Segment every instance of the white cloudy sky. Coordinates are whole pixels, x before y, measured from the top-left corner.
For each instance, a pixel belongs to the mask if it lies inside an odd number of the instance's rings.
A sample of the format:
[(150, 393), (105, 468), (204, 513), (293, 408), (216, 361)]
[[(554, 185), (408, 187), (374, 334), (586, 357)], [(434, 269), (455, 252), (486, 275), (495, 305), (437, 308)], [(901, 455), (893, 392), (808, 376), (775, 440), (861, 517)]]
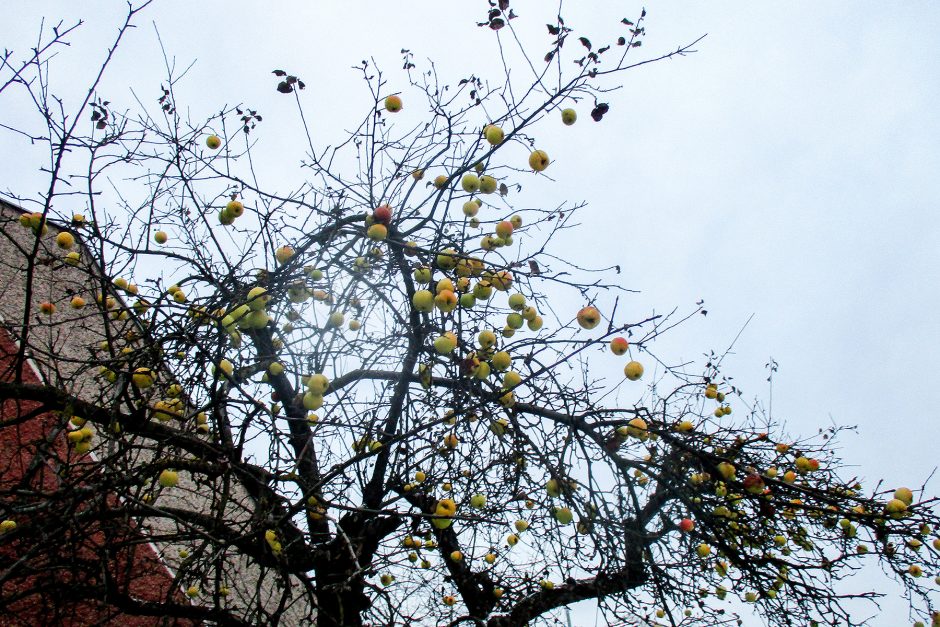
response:
[[(644, 67), (623, 76), (624, 89), (610, 96), (611, 112), (601, 125), (589, 121), (585, 107), (575, 128), (546, 128), (539, 142), (553, 156), (555, 183), (545, 200), (588, 200), (580, 235), (566, 242), (572, 258), (599, 265), (622, 264), (624, 286), (643, 292), (628, 304), (638, 316), (705, 299), (710, 315), (685, 326), (659, 345), (658, 352), (677, 361), (727, 346), (750, 316), (755, 314), (725, 366), (749, 396), (767, 394), (765, 363), (771, 355), (778, 363), (772, 410), (796, 432), (807, 433), (834, 422), (859, 425), (858, 434), (843, 440), (844, 455), (862, 477), (915, 487), (936, 465), (940, 282), (940, 228), (935, 216), (940, 194), (940, 4), (933, 2), (651, 2), (643, 54), (663, 53), (707, 33), (694, 55)], [(492, 71), (494, 33), (472, 26), (482, 12), (483, 0), (439, 3), (274, 1), (270, 2), (157, 0), (116, 60), (104, 96), (132, 106), (129, 87), (148, 103), (154, 100), (163, 65), (151, 21), (156, 21), (167, 49), (182, 66), (198, 61), (182, 86), (196, 119), (240, 101), (260, 109), (283, 157), (295, 164), (302, 153), (293, 109), (274, 92), (270, 70), (280, 66), (300, 75), (310, 85), (305, 96), (315, 136), (335, 140), (364, 92), (350, 66), (372, 56), (394, 77), (403, 47), (435, 60), (443, 77)], [(1, 45), (21, 51), (33, 41), (41, 17), (88, 20), (71, 50), (62, 53), (53, 75), (63, 94), (82, 86), (114, 29), (124, 3), (117, 0), (22, 2), (0, 25)], [(614, 13), (587, 8), (615, 3), (567, 2), (566, 23), (600, 41), (622, 16), (635, 17), (641, 5), (624, 1)], [(22, 140), (3, 133), (0, 144), (7, 155), (0, 190), (25, 195), (36, 191), (36, 161), (8, 157), (30, 154)], [(514, 7), (540, 37), (547, 18), (543, 2), (515, 0)], [(886, 627), (907, 621), (901, 604), (892, 599), (873, 624)], [(2, 121), (16, 119), (18, 110), (8, 100)], [(593, 612), (579, 612), (580, 621), (593, 622)]]

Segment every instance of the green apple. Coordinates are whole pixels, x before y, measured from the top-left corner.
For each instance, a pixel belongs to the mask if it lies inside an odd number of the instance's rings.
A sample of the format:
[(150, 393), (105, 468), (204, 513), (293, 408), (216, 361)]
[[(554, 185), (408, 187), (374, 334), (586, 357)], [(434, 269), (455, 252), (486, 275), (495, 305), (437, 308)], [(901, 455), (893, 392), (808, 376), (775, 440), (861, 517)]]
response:
[(309, 377), (306, 384), (308, 388), (313, 394), (322, 395), (326, 392), (330, 385), (330, 381), (326, 376), (321, 373), (316, 373)]
[(263, 287), (257, 286), (248, 291), (248, 300), (247, 304), (252, 311), (258, 311), (265, 308), (270, 299), (266, 289)]
[(561, 493), (560, 483), (555, 479), (549, 479), (545, 485), (545, 490), (548, 496), (555, 498), (559, 497)]
[(414, 307), (417, 311), (427, 313), (432, 311), (434, 307), (434, 295), (428, 290), (417, 290), (412, 297), (412, 302)]
[(566, 507), (555, 507), (553, 513), (556, 521), (563, 525), (566, 525), (571, 523), (573, 519), (573, 514), (570, 508)]
[(458, 262), (457, 251), (452, 248), (446, 248), (437, 255), (435, 260), (437, 265), (441, 270), (448, 271), (454, 270)]
[(303, 407), (309, 411), (314, 411), (321, 408), (323, 405), (323, 396), (309, 391), (302, 396)]
[(464, 191), (470, 193), (474, 193), (480, 189), (480, 178), (474, 174), (468, 173), (461, 178), (461, 186)]
[(370, 226), (367, 230), (367, 237), (373, 241), (382, 241), (386, 239), (388, 232), (388, 228), (383, 224), (377, 223)]
[[(471, 200), (464, 203), (462, 207), (462, 211), (464, 215), (471, 218), (476, 216), (480, 208), (480, 204), (475, 200)], [(479, 189), (479, 179), (477, 179), (477, 189)]]
[(486, 280), (480, 280), (474, 285), (473, 292), (477, 299), (482, 300), (488, 300), (491, 296), (493, 292), (493, 288), (490, 282)]
[(461, 295), (460, 298), (460, 306), (466, 309), (469, 309), (474, 307), (476, 303), (476, 298), (473, 293), (468, 292)]
[(427, 284), (431, 282), (432, 276), (432, 271), (430, 267), (426, 266), (420, 266), (414, 270), (413, 275), (414, 280), (418, 283), (423, 284)]

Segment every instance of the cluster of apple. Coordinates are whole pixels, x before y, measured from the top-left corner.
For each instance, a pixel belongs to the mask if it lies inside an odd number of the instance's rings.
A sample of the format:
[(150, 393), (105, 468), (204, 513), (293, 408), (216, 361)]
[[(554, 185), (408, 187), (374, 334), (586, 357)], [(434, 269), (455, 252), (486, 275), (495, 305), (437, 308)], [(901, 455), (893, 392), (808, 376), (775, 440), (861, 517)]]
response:
[(302, 398), (303, 406), (309, 411), (314, 411), (320, 409), (323, 404), (323, 396), (329, 388), (330, 384), (330, 380), (323, 373), (316, 373), (302, 379), (302, 383), (306, 386), (306, 391)]
[[(577, 312), (576, 319), (580, 327), (586, 330), (591, 330), (597, 327), (602, 319), (601, 312), (595, 307), (591, 305), (584, 307)], [(644, 371), (643, 365), (639, 361), (631, 360), (624, 366), (624, 373), (627, 379), (631, 381), (639, 380), (642, 376)], [(624, 338), (619, 336), (612, 339), (609, 344), (609, 348), (614, 355), (621, 356), (627, 353), (629, 346), (629, 342)]]
[[(70, 250), (75, 246), (76, 242), (75, 236), (71, 233), (67, 231), (60, 231), (55, 238), (55, 243), (58, 248), (64, 251), (68, 251), (62, 260), (68, 265), (77, 266), (80, 260), (80, 252)], [(18, 221), (21, 226), (31, 230), (35, 236), (45, 236), (48, 232), (48, 226), (47, 221), (43, 218), (43, 214), (39, 212), (21, 214)], [(72, 218), (72, 227), (81, 228), (85, 223), (85, 219), (83, 214), (75, 213)]]
[(72, 428), (67, 434), (67, 440), (72, 446), (75, 452), (81, 454), (87, 453), (92, 447), (94, 436), (94, 430), (88, 425), (84, 419), (74, 416), (70, 420), (70, 425)]
[(375, 242), (380, 242), (387, 238), (392, 218), (392, 208), (386, 204), (382, 204), (375, 208), (373, 212), (366, 219), (366, 236), (371, 240)]
[[(870, 511), (862, 503), (843, 510), (827, 501), (803, 502), (812, 486), (799, 480), (820, 470), (821, 464), (817, 459), (801, 454), (785, 443), (778, 443), (773, 446), (779, 464), (790, 458), (794, 468), (783, 473), (773, 464), (763, 474), (750, 465), (743, 468), (743, 478), (739, 478), (740, 469), (727, 459), (716, 464), (717, 480), (713, 481), (710, 472), (697, 472), (690, 475), (689, 482), (695, 489), (695, 496), (690, 500), (707, 513), (713, 533), (717, 532), (723, 544), (744, 549), (751, 548), (770, 554), (775, 551), (790, 557), (795, 547), (811, 554), (818, 550), (808, 528), (801, 520), (818, 520), (822, 528), (836, 530), (845, 541), (855, 541), (862, 524), (877, 538), (885, 533), (885, 519), (898, 519), (907, 517), (913, 502), (913, 492), (905, 487), (896, 489), (881, 510)], [(784, 565), (770, 586), (757, 592), (749, 591), (743, 597), (746, 602), (755, 602), (761, 598), (775, 599), (787, 580), (787, 571)], [(912, 561), (905, 572), (912, 577), (923, 577), (923, 568), (914, 562), (923, 540), (909, 537), (905, 543)], [(713, 560), (714, 548), (703, 540), (694, 549), (701, 560)], [(854, 497), (860, 486), (856, 484), (834, 488), (841, 496)], [(690, 533), (696, 528), (692, 518), (684, 518), (676, 525), (684, 533)], [(722, 578), (728, 575), (729, 563), (717, 558), (714, 571)], [(785, 486), (798, 483), (796, 498), (784, 498)], [(732, 450), (716, 446), (716, 455), (733, 457)], [(715, 595), (722, 600), (728, 592), (723, 586), (716, 586)], [(857, 554), (868, 554), (869, 548), (865, 543), (857, 543)], [(922, 524), (919, 530), (921, 537), (931, 533), (930, 525)], [(884, 549), (894, 556), (899, 549), (889, 542)], [(717, 386), (709, 384), (709, 397), (717, 399)], [(775, 502), (782, 503), (779, 519), (774, 517)], [(940, 537), (933, 541), (934, 548), (940, 551)], [(757, 442), (766, 441), (766, 434), (757, 434)], [(754, 525), (752, 520), (761, 520), (760, 528)]]
[[(493, 234), (487, 235), (482, 238), (480, 242), (480, 247), (485, 251), (489, 251), (499, 247), (511, 245), (513, 241), (512, 236), (514, 231), (522, 226), (522, 220), (520, 216), (516, 215), (507, 220), (502, 221), (496, 224)], [(464, 210), (465, 215), (468, 212)]]
[(428, 532), (423, 541), (410, 535), (405, 536), (402, 542), (404, 548), (411, 549), (407, 555), (407, 559), (412, 563), (418, 565), (424, 569), (429, 569), (432, 565), (430, 560), (425, 557), (421, 557), (420, 553), (421, 549), (434, 550), (437, 546), (436, 542), (432, 539), (432, 534)]
[(276, 555), (281, 554), (283, 549), (281, 542), (276, 531), (272, 529), (267, 529), (265, 532), (265, 540), (272, 552)]
[(713, 383), (706, 384), (705, 397), (709, 399), (713, 399), (718, 401), (719, 405), (714, 411), (714, 416), (719, 418), (732, 413), (730, 405), (723, 404), (727, 395), (719, 391), (717, 384)]
[(245, 208), (242, 202), (234, 199), (227, 203), (223, 209), (218, 213), (219, 221), (222, 225), (231, 225), (235, 220), (243, 215)]
[(20, 225), (31, 230), (37, 236), (46, 235), (48, 231), (48, 226), (45, 219), (43, 218), (43, 214), (39, 212), (20, 214), (19, 221)]
[(233, 346), (237, 348), (241, 345), (241, 330), (261, 329), (268, 325), (271, 318), (266, 309), (267, 305), (271, 298), (266, 288), (257, 285), (249, 290), (246, 302), (235, 307), (220, 317), (219, 323), (223, 330), (228, 334)]

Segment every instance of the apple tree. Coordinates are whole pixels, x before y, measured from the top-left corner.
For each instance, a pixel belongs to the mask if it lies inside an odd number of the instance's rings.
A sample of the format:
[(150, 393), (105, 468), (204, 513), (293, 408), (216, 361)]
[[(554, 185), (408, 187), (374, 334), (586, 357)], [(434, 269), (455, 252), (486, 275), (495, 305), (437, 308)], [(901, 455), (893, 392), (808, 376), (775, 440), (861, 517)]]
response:
[[(28, 100), (37, 116), (27, 122), (4, 115), (3, 124), (49, 150), (42, 192), (11, 198), (28, 213), (0, 225), (19, 258), (0, 261), (20, 273), (26, 291), (8, 328), (18, 344), (0, 382), (5, 431), (44, 411), (54, 417), (49, 431), (23, 446), (37, 467), (51, 468), (56, 481), (27, 476), (0, 489), (3, 607), (11, 612), (32, 595), (47, 605), (92, 598), (116, 604), (127, 614), (229, 624), (398, 625), (552, 625), (561, 608), (595, 599), (611, 624), (704, 625), (740, 624), (746, 603), (770, 625), (852, 624), (861, 600), (876, 600), (875, 592), (853, 587), (852, 573), (879, 565), (929, 621), (940, 559), (935, 500), (916, 489), (861, 485), (836, 454), (837, 427), (804, 439), (787, 434), (773, 417), (735, 402), (738, 391), (720, 371), (720, 356), (677, 368), (655, 351), (657, 336), (697, 315), (629, 319), (622, 311), (618, 270), (589, 270), (561, 246), (584, 205), (531, 206), (526, 192), (565, 177), (538, 143), (541, 134), (616, 116), (619, 78), (639, 65), (691, 53), (694, 42), (660, 57), (642, 57), (646, 13), (622, 19), (611, 41), (592, 41), (554, 14), (536, 39), (505, 0), (482, 2), (478, 28), (489, 30), (508, 67), (499, 83), (472, 75), (448, 81), (404, 50), (402, 69), (388, 75), (368, 61), (355, 68), (367, 89), (359, 124), (339, 141), (322, 144), (306, 125), (303, 68), (274, 70), (270, 98), (294, 102), (306, 154), (277, 163), (278, 185), (253, 157), (267, 141), (264, 115), (242, 104), (194, 120), (172, 68), (150, 102), (119, 102), (123, 94), (98, 94), (108, 63), (78, 104), (56, 99), (45, 68), (67, 44), (71, 29), (59, 25), (28, 55), (3, 57), (0, 98)], [(179, 549), (171, 558), (177, 589), (147, 602), (127, 592), (129, 560), (115, 558), (126, 546), (148, 540)], [(81, 281), (43, 291), (36, 282), (43, 268), (80, 273)], [(121, 53), (120, 38), (149, 5), (133, 5), (107, 60)], [(62, 570), (73, 584), (14, 585)], [(618, 381), (591, 374), (597, 361), (617, 362)], [(629, 391), (635, 403), (610, 404), (612, 387)], [(40, 383), (24, 377), (31, 360), (45, 375)], [(82, 345), (70, 353), (59, 348), (66, 332)]]

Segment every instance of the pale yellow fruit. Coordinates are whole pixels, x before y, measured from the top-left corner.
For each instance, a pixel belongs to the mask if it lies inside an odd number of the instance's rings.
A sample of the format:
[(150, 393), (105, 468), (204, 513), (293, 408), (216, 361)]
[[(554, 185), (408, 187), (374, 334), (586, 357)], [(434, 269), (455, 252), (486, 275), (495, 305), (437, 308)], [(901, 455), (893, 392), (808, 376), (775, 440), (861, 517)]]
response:
[(636, 361), (631, 361), (625, 366), (624, 371), (626, 378), (632, 381), (636, 381), (642, 377), (644, 370), (642, 364)]
[(547, 153), (542, 150), (535, 150), (530, 155), (528, 161), (530, 167), (537, 172), (542, 172), (549, 166), (550, 160)]
[(491, 124), (484, 127), (484, 135), (488, 143), (495, 146), (502, 143), (505, 135), (504, 131), (496, 125)]

